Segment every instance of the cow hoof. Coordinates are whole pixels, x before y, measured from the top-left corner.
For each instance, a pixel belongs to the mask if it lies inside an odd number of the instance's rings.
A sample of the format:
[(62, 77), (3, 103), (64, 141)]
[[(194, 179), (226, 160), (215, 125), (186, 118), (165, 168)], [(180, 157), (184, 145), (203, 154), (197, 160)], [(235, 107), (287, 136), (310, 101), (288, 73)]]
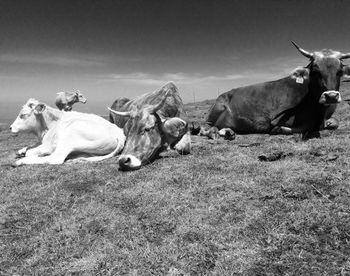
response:
[(337, 120), (333, 118), (329, 118), (331, 119), (326, 120), (324, 124), (324, 129), (331, 130), (335, 130), (339, 127), (339, 123), (338, 120)]
[(224, 137), (225, 140), (234, 140), (235, 138), (235, 134), (233, 130), (229, 128), (224, 128), (219, 131), (219, 135), (223, 137)]

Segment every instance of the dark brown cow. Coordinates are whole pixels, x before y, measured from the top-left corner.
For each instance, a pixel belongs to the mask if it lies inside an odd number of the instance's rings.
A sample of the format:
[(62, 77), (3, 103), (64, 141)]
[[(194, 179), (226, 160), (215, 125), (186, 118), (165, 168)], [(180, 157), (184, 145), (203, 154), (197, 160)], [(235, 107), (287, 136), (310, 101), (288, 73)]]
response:
[(160, 89), (150, 93), (142, 95), (133, 100), (127, 102), (125, 98), (117, 100), (113, 103), (112, 108), (118, 107), (118, 111), (111, 109), (110, 119), (117, 125), (124, 128), (124, 132), (127, 137), (126, 143), (122, 154), (119, 159), (120, 170), (133, 170), (138, 169), (143, 165), (153, 161), (161, 151), (165, 150), (168, 145), (172, 148), (176, 149), (180, 154), (188, 154), (190, 151), (190, 134), (188, 130), (188, 125), (184, 119), (187, 118), (181, 98), (175, 85), (170, 82)]
[(278, 80), (234, 89), (220, 95), (210, 110), (207, 119), (208, 124), (220, 128), (230, 128), (239, 134), (258, 133), (283, 134), (302, 133), (304, 139), (319, 134), (319, 130), (326, 128), (334, 129), (338, 127), (335, 119), (329, 120), (334, 112), (337, 104), (341, 101), (339, 90), (340, 80), (343, 74), (348, 72), (349, 68), (343, 64), (342, 60), (349, 58), (350, 54), (343, 54), (337, 51), (327, 50), (310, 53), (293, 43), (299, 52), (309, 59), (310, 63), (304, 68), (298, 68), (289, 76)]

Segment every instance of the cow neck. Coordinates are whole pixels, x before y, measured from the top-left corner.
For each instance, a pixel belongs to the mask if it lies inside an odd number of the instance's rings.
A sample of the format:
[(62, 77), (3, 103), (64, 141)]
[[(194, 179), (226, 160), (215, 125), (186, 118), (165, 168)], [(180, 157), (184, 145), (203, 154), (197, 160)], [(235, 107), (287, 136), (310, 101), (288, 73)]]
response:
[(39, 139), (41, 142), (43, 139), (43, 138), (46, 134), (48, 130), (48, 126), (47, 124), (43, 113), (39, 114), (37, 114), (35, 115), (36, 119), (39, 123), (40, 127), (39, 128), (35, 130), (35, 134)]
[(74, 103), (78, 101), (78, 96), (74, 93), (75, 94), (71, 93), (67, 98), (67, 102), (70, 103)]
[(161, 138), (161, 142), (162, 146), (166, 143), (166, 136), (164, 132), (163, 131), (163, 123), (160, 117), (157, 113), (154, 113), (154, 115), (156, 118), (156, 122), (158, 129), (160, 133)]
[(52, 128), (57, 122), (60, 118), (62, 114), (62, 111), (58, 110), (52, 108), (47, 106), (44, 112), (40, 114), (36, 115), (36, 117), (40, 124), (40, 129), (36, 134), (40, 140), (42, 140), (50, 128)]
[(310, 71), (310, 81), (308, 87), (309, 92), (305, 98), (305, 101), (306, 109), (310, 110), (310, 107), (313, 106), (314, 108), (311, 115), (312, 116), (316, 119), (315, 123), (315, 127), (317, 128), (322, 125), (323, 120), (325, 113), (327, 109), (327, 106), (323, 106), (323, 105), (319, 103), (319, 99), (322, 93), (326, 91), (326, 90), (321, 87), (317, 84), (317, 82), (312, 79), (312, 67), (313, 63), (311, 62), (309, 63), (307, 67)]

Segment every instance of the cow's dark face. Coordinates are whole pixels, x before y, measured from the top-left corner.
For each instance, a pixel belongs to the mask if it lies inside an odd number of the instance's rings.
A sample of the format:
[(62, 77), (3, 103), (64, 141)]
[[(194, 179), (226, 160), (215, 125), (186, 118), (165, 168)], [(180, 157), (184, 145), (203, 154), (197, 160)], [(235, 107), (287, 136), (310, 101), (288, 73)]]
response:
[(350, 54), (343, 54), (339, 52), (331, 50), (324, 50), (317, 52), (310, 53), (301, 48), (294, 43), (293, 43), (296, 47), (302, 54), (310, 59), (310, 64), (307, 66), (310, 71), (310, 84), (313, 95), (318, 99), (319, 103), (326, 106), (339, 103), (341, 101), (341, 97), (339, 91), (340, 82), (341, 78), (344, 74), (347, 74), (348, 68), (347, 66), (343, 65), (342, 60), (346, 58), (350, 57)]
[(340, 60), (334, 57), (326, 57), (320, 56), (322, 57), (316, 57), (311, 66), (311, 76), (313, 81), (317, 82), (317, 84), (323, 91), (330, 91), (332, 90), (339, 91), (340, 81), (341, 76), (342, 78), (343, 72), (342, 64)]

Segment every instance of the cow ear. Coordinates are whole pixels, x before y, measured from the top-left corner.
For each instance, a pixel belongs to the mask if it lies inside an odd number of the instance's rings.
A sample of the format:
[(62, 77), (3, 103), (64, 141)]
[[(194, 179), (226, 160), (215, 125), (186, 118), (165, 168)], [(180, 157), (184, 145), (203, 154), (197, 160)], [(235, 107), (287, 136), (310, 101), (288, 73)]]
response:
[(309, 75), (310, 71), (308, 68), (300, 67), (298, 67), (292, 71), (291, 75), (290, 75), (292, 79), (293, 79), (298, 83), (302, 84), (304, 81), (309, 79)]
[(344, 77), (349, 79), (350, 77), (350, 66), (349, 65), (345, 65), (343, 68), (343, 75)]
[(39, 115), (37, 114), (42, 114), (45, 109), (46, 109), (46, 105), (42, 103), (40, 103), (36, 105), (34, 109), (34, 114)]
[(177, 117), (173, 117), (163, 122), (162, 126), (163, 130), (163, 131), (168, 138), (177, 139), (181, 139), (183, 135), (184, 135), (187, 133), (188, 129), (188, 123), (183, 120)]

